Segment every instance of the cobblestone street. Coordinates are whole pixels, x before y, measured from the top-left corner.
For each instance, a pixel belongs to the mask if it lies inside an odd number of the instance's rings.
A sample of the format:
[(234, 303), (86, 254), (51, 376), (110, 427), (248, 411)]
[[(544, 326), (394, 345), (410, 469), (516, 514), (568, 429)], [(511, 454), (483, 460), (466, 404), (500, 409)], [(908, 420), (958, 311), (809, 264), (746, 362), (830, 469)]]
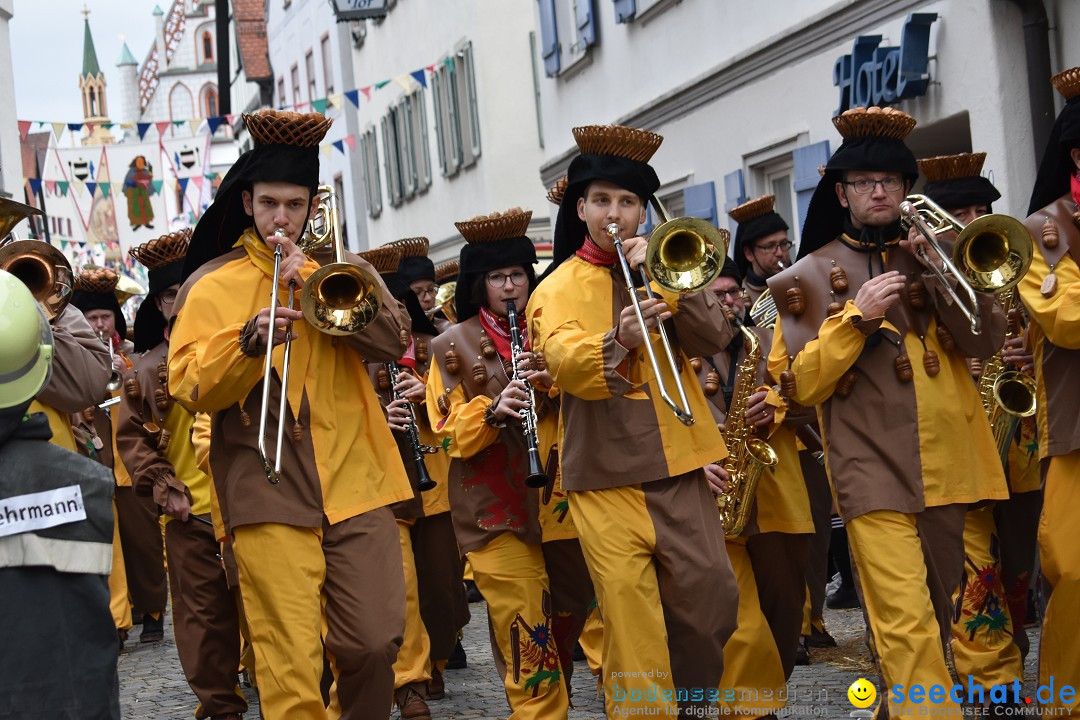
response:
[[(839, 643), (837, 648), (812, 651), (813, 665), (796, 668), (789, 682), (789, 706), (781, 716), (847, 717), (852, 708), (846, 697), (847, 687), (859, 677), (875, 678), (862, 642), (863, 622), (860, 610), (825, 611), (826, 627)], [(135, 628), (120, 659), (121, 701), (124, 720), (185, 720), (192, 717), (196, 702), (185, 681), (176, 653), (170, 615), (164, 642), (141, 646), (137, 640), (139, 627)], [(508, 717), (508, 709), (490, 652), (485, 604), (471, 604), (472, 620), (465, 630), (464, 646), (468, 656), (468, 668), (446, 672), (446, 699), (429, 701), (433, 718), (446, 720)], [(568, 717), (576, 719), (603, 718), (603, 703), (596, 691), (596, 684), (585, 663), (577, 663), (573, 679), (573, 698), (575, 706)], [(1035, 659), (1038, 647), (1037, 630), (1028, 630), (1032, 645), (1026, 664), (1025, 694), (1031, 695), (1035, 685)], [(246, 717), (258, 718), (258, 706), (254, 691), (246, 689), (251, 707)]]

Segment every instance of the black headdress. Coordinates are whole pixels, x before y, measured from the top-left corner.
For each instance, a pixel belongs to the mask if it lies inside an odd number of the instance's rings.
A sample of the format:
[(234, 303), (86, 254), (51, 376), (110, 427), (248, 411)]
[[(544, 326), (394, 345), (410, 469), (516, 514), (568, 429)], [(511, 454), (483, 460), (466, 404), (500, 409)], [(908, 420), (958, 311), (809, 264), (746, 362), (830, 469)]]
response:
[(494, 269), (518, 265), (523, 266), (528, 277), (530, 293), (535, 286), (536, 280), (533, 266), (537, 261), (534, 243), (526, 236), (532, 213), (519, 208), (513, 208), (502, 213), (498, 212), (454, 224), (466, 241), (460, 255), (460, 268), (455, 291), (455, 305), (458, 322), (463, 322), (478, 313), (486, 298), (474, 296), (478, 279)]
[(745, 258), (744, 248), (752, 245), (758, 239), (782, 231), (788, 230), (788, 226), (781, 216), (774, 211), (775, 195), (767, 195), (742, 204), (727, 212), (738, 224), (736, 231), (733, 251), (734, 261), (740, 273), (745, 275), (751, 268), (749, 261)]
[(1039, 167), (1028, 210), (1029, 215), (1049, 205), (1070, 191), (1069, 176), (1077, 170), (1070, 154), (1071, 149), (1080, 147), (1080, 67), (1074, 67), (1057, 74), (1050, 80), (1067, 101), (1056, 120)]
[(154, 300), (164, 290), (173, 285), (181, 283), (185, 256), (188, 250), (192, 234), (191, 228), (186, 228), (147, 242), (129, 250), (129, 255), (148, 269), (149, 292), (142, 302), (136, 314), (134, 328), (134, 341), (135, 351), (140, 353), (152, 349), (163, 340), (168, 320), (158, 308)]
[(994, 201), (1000, 198), (1000, 193), (989, 180), (980, 174), (987, 154), (982, 152), (933, 157), (918, 160), (918, 167), (926, 182), (922, 193), (946, 210), (984, 204), (989, 208)]

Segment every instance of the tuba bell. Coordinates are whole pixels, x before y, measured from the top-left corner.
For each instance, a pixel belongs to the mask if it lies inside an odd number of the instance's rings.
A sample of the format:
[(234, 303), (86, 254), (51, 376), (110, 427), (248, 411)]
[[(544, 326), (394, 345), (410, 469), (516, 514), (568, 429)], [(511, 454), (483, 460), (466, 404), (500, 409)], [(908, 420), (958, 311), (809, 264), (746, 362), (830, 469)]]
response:
[(24, 240), (16, 238), (12, 230), (22, 220), (34, 215), (45, 215), (41, 210), (0, 197), (0, 238), (9, 238), (0, 247), (0, 268), (19, 278), (28, 288), (41, 307), (50, 322), (63, 311), (70, 300), (74, 284), (74, 276), (69, 262), (61, 252), (49, 243), (36, 240)]

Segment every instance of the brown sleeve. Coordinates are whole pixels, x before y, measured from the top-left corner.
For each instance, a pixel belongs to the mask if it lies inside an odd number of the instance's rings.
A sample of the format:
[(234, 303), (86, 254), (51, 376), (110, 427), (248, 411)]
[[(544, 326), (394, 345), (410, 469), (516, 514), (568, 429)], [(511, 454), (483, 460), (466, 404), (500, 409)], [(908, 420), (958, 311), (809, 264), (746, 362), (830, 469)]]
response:
[(111, 369), (110, 356), (107, 348), (95, 334), (81, 312), (69, 305), (53, 321), (52, 330), (55, 349), (50, 381), (37, 396), (38, 400), (64, 413), (74, 413), (101, 402), (107, 394), (106, 389)]
[(725, 350), (734, 336), (734, 329), (721, 304), (711, 292), (704, 291), (682, 296), (678, 302), (678, 311), (672, 317), (682, 350), (690, 357), (700, 357), (711, 356)]
[[(978, 304), (978, 314), (981, 319), (981, 332), (977, 335), (972, 333), (969, 321), (959, 306), (947, 293), (941, 281), (933, 274), (928, 272), (923, 275), (926, 286), (931, 289), (934, 305), (939, 317), (954, 339), (957, 353), (964, 357), (983, 359), (990, 357), (1002, 348), (1007, 328), (1007, 319), (992, 293), (976, 293)], [(958, 290), (958, 280), (950, 276), (947, 281), (959, 297), (965, 300), (966, 294)]]
[(396, 361), (401, 358), (405, 350), (401, 343), (402, 330), (407, 336), (411, 329), (411, 321), (404, 305), (394, 298), (377, 272), (369, 263), (355, 255), (349, 254), (346, 259), (370, 273), (378, 281), (380, 296), (380, 308), (375, 318), (360, 332), (342, 338), (345, 343), (368, 362), (383, 362)]
[(190, 490), (176, 478), (174, 468), (158, 449), (156, 439), (144, 427), (144, 423), (152, 420), (144, 412), (146, 406), (141, 394), (138, 399), (131, 399), (126, 392), (121, 392), (115, 421), (116, 443), (122, 461), (132, 477), (132, 484), (139, 495), (151, 495), (158, 506), (165, 506), (170, 488), (183, 493), (192, 501)]

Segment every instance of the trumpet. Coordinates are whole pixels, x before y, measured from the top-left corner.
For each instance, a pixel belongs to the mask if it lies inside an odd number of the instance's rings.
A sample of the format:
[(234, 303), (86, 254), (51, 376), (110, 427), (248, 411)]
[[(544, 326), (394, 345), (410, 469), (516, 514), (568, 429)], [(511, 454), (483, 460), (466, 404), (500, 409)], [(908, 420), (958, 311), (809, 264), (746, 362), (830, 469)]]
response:
[(424, 312), (429, 318), (433, 318), (437, 313), (441, 311), (448, 321), (456, 324), (457, 320), (455, 303), (456, 281), (449, 281), (439, 285), (436, 295), (435, 305), (429, 310)]
[(120, 388), (122, 383), (122, 378), (121, 373), (115, 368), (115, 353), (113, 348), (111, 339), (107, 339), (101, 330), (97, 334), (102, 343), (104, 343), (109, 351), (111, 372), (109, 380), (106, 385), (106, 390), (111, 393)]
[[(414, 463), (418, 478), (417, 488), (423, 492), (436, 488), (437, 483), (431, 477), (424, 461), (424, 455), (438, 452), (438, 448), (423, 444), (420, 439), (414, 411), (411, 402), (406, 405), (410, 414), (407, 432)], [(397, 378), (400, 372), (400, 368), (396, 362), (390, 362), (385, 364), (393, 389), (393, 400), (399, 400), (404, 399), (403, 394), (396, 389)]]
[[(1016, 286), (1027, 271), (1033, 257), (1033, 241), (1030, 234), (1021, 222), (1009, 216), (998, 214), (983, 215), (965, 226), (927, 197), (922, 195), (911, 195), (899, 205), (903, 229), (915, 226), (942, 259), (943, 267), (939, 269), (933, 262), (926, 263), (968, 320), (973, 334), (981, 334), (981, 320), (975, 293), (1000, 293)], [(955, 231), (957, 235), (951, 260), (937, 242), (937, 235), (945, 231)], [(946, 270), (955, 276), (965, 297), (961, 299), (944, 277)], [(920, 247), (919, 254), (925, 260), (926, 252)]]
[(515, 301), (507, 301), (507, 315), (511, 336), (511, 361), (513, 369), (512, 380), (521, 380), (526, 385), (528, 397), (528, 407), (521, 411), (522, 427), (526, 442), (529, 465), (529, 474), (525, 481), (526, 486), (532, 488), (542, 488), (548, 484), (549, 479), (544, 470), (539, 457), (538, 441), (535, 391), (531, 383), (519, 376), (516, 359), (523, 351), (520, 330), (517, 325), (517, 314)]
[[(727, 247), (727, 240), (721, 232), (704, 220), (688, 217), (669, 219), (661, 203), (654, 196), (653, 203), (661, 223), (653, 231), (647, 245), (645, 266), (639, 271), (649, 298), (655, 297), (649, 284), (650, 275), (662, 289), (686, 295), (702, 290), (714, 280), (721, 270)], [(644, 346), (655, 377), (660, 396), (683, 424), (690, 426), (695, 422), (669, 339), (662, 323), (657, 328), (681, 403), (676, 403), (669, 395), (651, 342), (646, 338)], [(635, 281), (625, 255), (618, 225), (612, 222), (605, 228), (614, 245), (637, 319), (642, 329), (646, 328), (635, 286)]]

